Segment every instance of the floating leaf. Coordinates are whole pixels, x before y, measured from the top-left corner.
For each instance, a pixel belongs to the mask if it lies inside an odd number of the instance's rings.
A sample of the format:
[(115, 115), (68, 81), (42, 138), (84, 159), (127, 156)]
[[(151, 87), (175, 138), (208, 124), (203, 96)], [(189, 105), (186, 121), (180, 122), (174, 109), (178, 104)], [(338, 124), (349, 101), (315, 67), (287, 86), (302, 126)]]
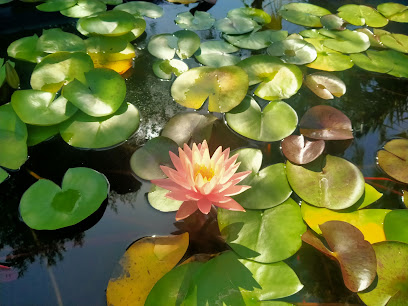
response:
[(124, 2), (122, 1), (124, 0), (100, 0), (106, 4), (111, 5), (118, 5)]
[(321, 17), (320, 20), (324, 28), (331, 30), (344, 30), (345, 28), (345, 21), (337, 15), (332, 14), (330, 15), (326, 15)]
[(166, 196), (169, 192), (169, 190), (159, 187), (153, 184), (148, 194), (148, 201), (151, 206), (157, 210), (164, 212), (170, 212), (177, 211), (180, 207), (182, 205), (183, 201), (179, 201), (168, 198)]
[(263, 30), (265, 31), (254, 31), (250, 33), (242, 35), (228, 35), (224, 34), (223, 38), (236, 47), (254, 50), (259, 50), (268, 47), (272, 43), (283, 40), (287, 37), (287, 31)]
[(41, 11), (48, 12), (55, 12), (71, 8), (72, 7), (77, 4), (78, 0), (47, 0), (46, 2), (36, 6), (37, 9)]
[(325, 142), (322, 140), (313, 141), (305, 139), (303, 135), (292, 135), (283, 139), (281, 143), (281, 148), (283, 153), (287, 159), (293, 163), (301, 165), (309, 163), (313, 161), (317, 158), (323, 153), (325, 146)]
[(357, 167), (343, 158), (328, 155), (324, 158), (320, 158), (306, 165), (301, 166), (293, 164), (287, 160), (286, 167), (286, 171), (289, 182), (292, 188), (296, 193), (300, 197), (305, 201), (318, 207), (324, 207), (336, 210), (348, 208), (358, 201), (364, 193), (364, 177)]
[(177, 76), (178, 76), (185, 72), (189, 69), (187, 64), (180, 60), (174, 59), (170, 59), (172, 60), (163, 60), (155, 61), (153, 64), (153, 71), (156, 76), (162, 79), (167, 79), (167, 80), (171, 79), (172, 75), (173, 74)]
[(408, 270), (406, 267), (408, 260), (408, 244), (391, 241), (378, 243), (373, 245), (377, 260), (377, 269), (378, 281), (373, 289), (358, 293), (359, 296), (364, 303), (368, 305), (390, 306), (395, 305), (402, 305), (406, 304), (408, 293), (407, 284), (408, 274)]
[(178, 153), (178, 145), (172, 140), (166, 137), (160, 136), (159, 137), (153, 138), (146, 142), (144, 146), (136, 150), (131, 157), (130, 162), (131, 168), (136, 175), (143, 179), (148, 180), (166, 178), (165, 174), (163, 172), (160, 168), (160, 165), (169, 166), (170, 168), (173, 164), (170, 158), (169, 151), (170, 151), (176, 154)]
[(285, 63), (300, 65), (306, 64), (311, 62), (315, 60), (317, 56), (317, 52), (313, 45), (302, 39), (287, 39), (272, 43), (268, 48), (267, 51), (269, 55), (276, 56), (280, 57)]
[[(314, 38), (323, 39), (327, 37), (319, 33), (319, 30), (315, 29), (307, 29), (309, 30), (304, 30), (299, 32), (300, 35), (305, 38)], [(332, 15), (328, 15), (326, 16), (330, 16)]]
[(210, 29), (213, 25), (215, 21), (215, 20), (211, 15), (210, 13), (196, 10), (193, 16), (189, 11), (181, 13), (180, 13), (176, 16), (175, 21), (178, 26), (184, 29), (195, 31), (200, 30), (206, 30)]
[(226, 120), (229, 126), (237, 133), (251, 139), (268, 142), (278, 141), (293, 133), (297, 126), (298, 118), (294, 109), (288, 103), (277, 101), (272, 101), (262, 110), (258, 103), (252, 98), (248, 96), (239, 105), (226, 114)]
[(240, 8), (236, 8), (229, 11), (227, 15), (229, 17), (233, 17), (237, 16), (246, 18), (250, 18), (262, 25), (271, 23), (271, 16), (261, 9), (254, 8), (250, 7), (242, 7)]
[(373, 187), (365, 182), (365, 189), (364, 193), (360, 199), (351, 207), (350, 208), (351, 210), (356, 209), (360, 209), (364, 208), (369, 205), (370, 205), (375, 202), (382, 197), (383, 194), (379, 192)]
[(53, 53), (61, 51), (74, 52), (80, 51), (85, 52), (86, 48), (85, 49), (85, 44), (81, 38), (76, 35), (69, 33), (65, 32), (58, 28), (54, 28), (56, 29), (44, 30), (42, 36), (38, 39), (37, 46), (37, 50), (47, 53)]
[(371, 7), (364, 5), (348, 4), (342, 6), (338, 8), (338, 16), (345, 20), (349, 23), (357, 26), (361, 26), (366, 25), (370, 27), (383, 27), (388, 24), (388, 19), (381, 15), (378, 11)]
[(403, 53), (408, 53), (408, 36), (406, 35), (389, 33), (391, 34), (388, 34), (380, 35), (380, 41), (387, 47)]
[(114, 146), (126, 140), (139, 128), (140, 116), (138, 109), (130, 103), (123, 103), (114, 114), (104, 117), (93, 117), (79, 111), (72, 117), (60, 125), (60, 131), (62, 138), (69, 144), (75, 147), (86, 148), (105, 148)]
[(20, 84), (20, 79), (14, 67), (15, 65), (14, 63), (8, 60), (6, 62), (4, 66), (5, 68), (5, 73), (6, 77), (5, 79), (7, 83), (10, 87), (17, 90)]
[(326, 105), (318, 105), (308, 109), (301, 119), (299, 124), (300, 128), (300, 133), (310, 138), (328, 140), (340, 140), (351, 139), (353, 138), (351, 121), (346, 115), (336, 108)]
[(85, 77), (84, 73), (92, 69), (93, 65), (92, 59), (87, 54), (80, 52), (57, 52), (44, 57), (43, 60), (35, 67), (31, 76), (31, 80), (30, 82), (33, 89), (52, 92), (56, 92), (60, 90), (62, 86), (74, 80), (78, 81), (85, 82)]
[(118, 5), (113, 9), (116, 10), (121, 10), (129, 13), (135, 15), (140, 15), (155, 19), (159, 18), (163, 15), (164, 11), (163, 8), (156, 4), (148, 2), (142, 1), (131, 1), (133, 2), (129, 2)]
[(318, 96), (323, 99), (333, 99), (335, 95), (336, 97), (340, 97), (346, 93), (346, 87), (344, 83), (341, 79), (330, 73), (326, 72), (318, 72), (311, 74), (307, 75), (304, 82), (305, 85)]
[(386, 215), (384, 222), (384, 230), (387, 240), (399, 241), (408, 244), (408, 229), (406, 225), (408, 224), (408, 209), (399, 209), (397, 210), (393, 210)]
[(374, 243), (386, 240), (383, 228), (384, 218), (391, 211), (384, 209), (364, 209), (351, 212), (337, 212), (324, 208), (319, 208), (309, 205), (303, 201), (301, 205), (301, 210), (303, 218), (310, 228), (318, 234), (322, 233), (318, 226), (326, 222), (334, 220), (347, 222), (358, 228), (364, 235), (365, 239), (371, 243)]
[(404, 183), (408, 183), (408, 166), (407, 162), (408, 152), (408, 139), (393, 139), (385, 144), (384, 149), (377, 152), (377, 160), (380, 167), (389, 175), (395, 179)]
[(9, 176), (9, 175), (5, 170), (0, 167), (0, 184), (6, 180)]
[(201, 43), (200, 47), (195, 54), (195, 58), (202, 64), (211, 67), (219, 67), (233, 65), (237, 64), (240, 60), (240, 57), (232, 55), (228, 53), (233, 53), (238, 51), (240, 49), (224, 41), (215, 41), (208, 41)]
[(275, 207), (265, 210), (248, 210), (245, 212), (238, 212), (221, 209), (218, 210), (218, 222), (221, 233), (225, 238), (230, 247), (238, 254), (244, 258), (250, 259), (259, 262), (267, 263), (280, 261), (289, 257), (296, 253), (301, 245), (301, 235), (306, 231), (306, 227), (301, 217), (299, 206), (295, 201), (289, 198), (287, 201)]
[(0, 0), (0, 6), (2, 4), (6, 4), (11, 2), (14, 0)]
[(66, 16), (69, 17), (76, 18), (80, 18), (88, 16), (99, 12), (106, 11), (106, 4), (98, 0), (78, 0), (77, 4), (67, 9), (63, 10), (60, 11), (61, 14)]
[(178, 103), (186, 107), (197, 109), (201, 107), (205, 101), (209, 98), (208, 110), (211, 112), (227, 112), (239, 104), (244, 98), (247, 92), (248, 86), (248, 77), (242, 68), (235, 66), (226, 66), (218, 68), (200, 67), (191, 69), (184, 73), (175, 80), (171, 88), (171, 93), (174, 100)]
[(320, 17), (326, 15), (331, 14), (331, 12), (319, 6), (314, 5), (307, 3), (290, 3), (282, 6), (279, 10), (279, 14), (285, 19), (290, 22), (301, 25), (309, 27), (323, 27), (320, 21)]
[(59, 125), (45, 126), (27, 125), (28, 133), (27, 145), (29, 146), (33, 146), (45, 141), (58, 134), (59, 134)]
[(188, 232), (177, 236), (149, 237), (137, 241), (128, 248), (113, 273), (109, 281), (106, 293), (107, 301), (107, 305), (132, 305), (130, 304), (144, 305), (149, 293), (155, 284), (178, 263), (186, 252), (189, 242), (189, 237)]
[(365, 34), (369, 37), (370, 44), (370, 48), (377, 48), (381, 49), (385, 48), (383, 44), (380, 41), (379, 36), (378, 36), (372, 32), (367, 28), (359, 28), (355, 31), (361, 32)]
[(174, 34), (161, 34), (152, 36), (149, 42), (148, 47), (148, 51), (154, 56), (161, 59), (173, 59), (175, 52), (179, 57), (181, 59), (185, 59), (191, 57), (198, 49), (200, 45), (200, 40), (199, 36), (195, 33), (191, 31), (187, 30), (183, 30), (172, 33)]
[(319, 225), (323, 236), (326, 240), (331, 250), (330, 250), (309, 230), (302, 235), (302, 240), (330, 257), (334, 258), (339, 262), (344, 282), (347, 288), (355, 293), (367, 289), (374, 280), (376, 276), (376, 256), (373, 248), (369, 242), (365, 240), (363, 234), (355, 227), (347, 222), (337, 221), (329, 221)]
[(237, 161), (242, 163), (237, 171), (244, 171), (251, 170), (252, 172), (243, 182), (242, 184), (251, 186), (251, 188), (238, 195), (232, 197), (245, 208), (248, 209), (267, 209), (279, 205), (288, 199), (292, 192), (286, 177), (285, 167), (283, 163), (277, 163), (266, 167), (260, 170), (262, 161), (262, 153), (259, 149), (246, 148), (234, 151), (234, 154), (239, 154)]
[(392, 70), (394, 65), (394, 61), (392, 55), (389, 50), (383, 51), (379, 51), (367, 50), (366, 53), (362, 53), (352, 54), (350, 56), (354, 63), (359, 67), (366, 70), (371, 71), (382, 73), (387, 73)]
[(332, 31), (321, 29), (323, 30), (318, 31), (329, 38), (324, 39), (322, 43), (326, 47), (339, 52), (346, 53), (358, 53), (362, 52), (366, 50), (370, 47), (370, 42), (368, 36), (362, 32), (346, 30), (342, 31)]
[(80, 167), (81, 168), (70, 168), (65, 174), (63, 179), (61, 188), (52, 181), (45, 179), (41, 179), (32, 185), (23, 195), (20, 202), (20, 211), (23, 221), (30, 227), (37, 230), (53, 230), (73, 225), (78, 223), (86, 218), (96, 211), (107, 197), (109, 190), (109, 183), (104, 175), (92, 169)]
[(408, 22), (408, 7), (402, 4), (389, 2), (387, 3), (382, 3), (377, 6), (377, 10), (386, 17), (390, 20), (398, 22)]
[(90, 116), (99, 117), (110, 115), (117, 111), (122, 104), (126, 94), (126, 85), (124, 79), (116, 72), (110, 69), (100, 68), (96, 68), (84, 73), (86, 81), (82, 82), (76, 79), (65, 86), (64, 85), (62, 95), (81, 110)]
[(298, 91), (302, 83), (302, 73), (298, 67), (290, 64), (286, 64), (274, 57), (266, 55), (255, 55), (243, 60), (239, 63), (237, 65), (245, 70), (249, 77), (249, 85), (252, 85), (260, 83), (254, 93), (260, 98), (268, 100), (277, 100), (290, 98), (292, 96)]
[(36, 63), (40, 62), (42, 58), (45, 54), (42, 52), (37, 50), (38, 37), (35, 33), (33, 36), (25, 37), (19, 39), (11, 43), (7, 49), (8, 56), (13, 58), (31, 62)]
[(259, 29), (259, 25), (253, 20), (249, 18), (235, 16), (233, 17), (225, 18), (217, 20), (214, 25), (215, 28), (219, 31), (226, 34), (235, 35), (244, 34), (250, 32), (255, 29)]

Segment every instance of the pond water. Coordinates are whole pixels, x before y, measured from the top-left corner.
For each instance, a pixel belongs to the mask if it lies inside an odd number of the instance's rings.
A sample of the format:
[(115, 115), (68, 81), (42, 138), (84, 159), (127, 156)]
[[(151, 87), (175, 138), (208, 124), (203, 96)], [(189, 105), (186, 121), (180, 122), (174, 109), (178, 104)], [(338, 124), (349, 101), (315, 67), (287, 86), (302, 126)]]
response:
[[(5, 263), (18, 272), (18, 279), (8, 282), (0, 282), (0, 305), (106, 305), (105, 291), (113, 269), (129, 245), (142, 237), (153, 235), (166, 235), (183, 231), (187, 228), (194, 233), (194, 225), (175, 221), (175, 213), (162, 213), (149, 206), (146, 195), (150, 188), (150, 183), (137, 178), (133, 175), (129, 165), (130, 155), (148, 140), (159, 135), (163, 126), (171, 117), (186, 109), (173, 101), (170, 92), (171, 82), (158, 79), (151, 69), (154, 58), (146, 51), (147, 43), (152, 34), (171, 33), (180, 29), (173, 21), (178, 13), (196, 8), (197, 4), (183, 5), (170, 4), (165, 1), (153, 1), (164, 8), (165, 16), (155, 20), (147, 18), (146, 33), (133, 42), (138, 52), (131, 73), (126, 81), (127, 89), (126, 100), (139, 108), (142, 120), (138, 131), (126, 142), (109, 150), (82, 150), (69, 146), (58, 136), (50, 140), (29, 148), (29, 159), (18, 172), (11, 172), (11, 177), (0, 185), (0, 264)], [(333, 73), (343, 79), (348, 91), (343, 97), (327, 101), (320, 99), (303, 86), (296, 95), (286, 100), (296, 111), (299, 118), (312, 106), (323, 104), (334, 106), (351, 119), (355, 139), (351, 142), (344, 141), (328, 144), (331, 154), (345, 158), (359, 167), (365, 177), (382, 177), (386, 176), (376, 164), (376, 152), (389, 140), (396, 137), (408, 137), (408, 100), (407, 79), (399, 79), (385, 74), (373, 73), (354, 67), (346, 71)], [(90, 167), (106, 175), (110, 183), (109, 197), (94, 215), (77, 225), (66, 229), (48, 232), (32, 230), (22, 222), (18, 208), (21, 196), (28, 187), (36, 181), (31, 172), (58, 183), (67, 169), (79, 166)], [(338, 303), (346, 305), (362, 304), (357, 295), (350, 292), (344, 285), (337, 264), (305, 243), (298, 253), (285, 261), (292, 267), (305, 287), (298, 293), (282, 300), (294, 303)], [(66, 31), (75, 33), (75, 20), (53, 13), (40, 13), (30, 3), (12, 3), (0, 7), (0, 57), (6, 57), (6, 47), (16, 39), (36, 33), (40, 35), (43, 28), (60, 27)], [(280, 142), (265, 143), (248, 140), (231, 131), (220, 115), (212, 134), (212, 147), (219, 145), (233, 149), (244, 147), (260, 148), (264, 155), (263, 166), (286, 161), (280, 150)], [(264, 8), (270, 14), (289, 1), (249, 0), (218, 0), (214, 6), (207, 4), (199, 5), (217, 19), (224, 18), (230, 9), (247, 5)], [(401, 198), (401, 185), (382, 181), (373, 186), (385, 194), (374, 206), (380, 208), (404, 208)], [(210, 241), (217, 230), (200, 233), (202, 242), (193, 241), (189, 253), (219, 251), (217, 243)], [(23, 89), (28, 87), (29, 74), (35, 66), (16, 60), (16, 68), (21, 77)], [(335, 12), (340, 5), (338, 1), (308, 1)], [(197, 31), (202, 41), (219, 38), (218, 31), (213, 30)], [(391, 23), (384, 28), (394, 32), (407, 34), (406, 24)], [(279, 19), (283, 29), (296, 34), (304, 28)], [(342, 3), (352, 3), (376, 6), (383, 1), (343, 1)], [(5, 103), (10, 91), (3, 90), (0, 103)], [(200, 66), (193, 58), (186, 61), (191, 67)], [(241, 56), (247, 56), (250, 51), (241, 51)]]

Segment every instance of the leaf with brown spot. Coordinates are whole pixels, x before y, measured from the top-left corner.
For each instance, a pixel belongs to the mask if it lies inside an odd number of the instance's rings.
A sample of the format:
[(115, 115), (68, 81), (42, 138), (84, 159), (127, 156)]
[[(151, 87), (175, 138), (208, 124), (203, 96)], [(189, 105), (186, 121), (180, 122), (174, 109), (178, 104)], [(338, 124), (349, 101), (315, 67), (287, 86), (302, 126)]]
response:
[(323, 140), (311, 141), (305, 139), (303, 135), (298, 136), (296, 135), (292, 135), (287, 137), (282, 141), (281, 145), (282, 151), (286, 158), (292, 162), (298, 164), (306, 164), (314, 160), (321, 155), (325, 147), (325, 143)]

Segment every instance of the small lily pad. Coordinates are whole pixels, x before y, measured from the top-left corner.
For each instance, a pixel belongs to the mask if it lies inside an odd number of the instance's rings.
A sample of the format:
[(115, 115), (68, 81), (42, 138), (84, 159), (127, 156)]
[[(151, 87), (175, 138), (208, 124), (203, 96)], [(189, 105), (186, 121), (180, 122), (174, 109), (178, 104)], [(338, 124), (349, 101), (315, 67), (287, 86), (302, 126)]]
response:
[(317, 158), (323, 153), (325, 146), (325, 141), (321, 140), (314, 141), (305, 139), (303, 135), (292, 135), (283, 139), (281, 143), (281, 148), (283, 153), (287, 159), (293, 163), (301, 165), (309, 163), (313, 161)]
[(340, 97), (346, 93), (346, 86), (342, 80), (334, 75), (330, 73), (326, 72), (315, 72), (317, 73), (310, 74), (306, 76), (304, 83), (308, 88), (318, 96), (323, 99), (333, 99), (335, 95), (335, 97)]
[(252, 19), (261, 25), (268, 24), (271, 22), (271, 16), (264, 11), (265, 10), (249, 7), (242, 7), (240, 8), (236, 8), (229, 11), (227, 15), (229, 17), (233, 17), (237, 16)]
[(159, 18), (162, 16), (164, 12), (163, 8), (156, 4), (150, 2), (142, 1), (132, 1), (115, 6), (114, 10), (119, 10), (127, 12), (134, 15), (140, 15), (155, 19)]
[(179, 13), (176, 17), (175, 21), (178, 26), (184, 29), (195, 31), (202, 30), (207, 30), (211, 28), (214, 24), (215, 20), (216, 19), (212, 17), (210, 13), (197, 10), (193, 16), (188, 10), (187, 12)]
[(252, 31), (255, 29), (259, 29), (259, 25), (253, 20), (252, 19), (238, 16), (234, 16), (234, 17), (225, 18), (217, 20), (214, 25), (217, 30), (223, 33), (231, 35), (235, 35), (244, 34)]
[(149, 192), (148, 195), (148, 201), (151, 206), (157, 210), (158, 210), (162, 212), (170, 212), (177, 211), (180, 207), (182, 205), (183, 201), (179, 201), (168, 198), (166, 196), (169, 192), (169, 190), (156, 186), (157, 185), (152, 185), (152, 187)]
[(331, 12), (319, 6), (314, 5), (307, 3), (290, 3), (282, 6), (279, 10), (279, 14), (285, 19), (290, 22), (301, 25), (309, 27), (322, 27), (322, 25), (319, 18), (325, 15), (331, 14)]
[(408, 244), (408, 227), (406, 226), (408, 223), (408, 209), (399, 209), (397, 210), (393, 210), (386, 215), (384, 222), (384, 230), (387, 240), (396, 241), (402, 242)]
[(316, 50), (313, 45), (302, 39), (287, 39), (272, 43), (268, 48), (267, 51), (269, 55), (276, 56), (280, 57), (285, 63), (301, 65), (313, 62), (316, 58), (317, 54)]
[(391, 34), (388, 34), (380, 35), (380, 41), (387, 47), (403, 53), (408, 53), (408, 36), (406, 35), (389, 33)]
[(173, 74), (177, 76), (178, 76), (185, 72), (189, 69), (187, 64), (180, 60), (174, 59), (170, 59), (172, 60), (163, 60), (155, 61), (153, 64), (153, 71), (156, 76), (162, 79), (170, 80)]
[(77, 4), (78, 0), (47, 0), (46, 2), (36, 6), (37, 9), (41, 11), (48, 12), (55, 12), (71, 8), (72, 7)]
[(399, 181), (406, 183), (408, 183), (408, 166), (407, 162), (408, 152), (408, 139), (395, 139), (390, 141), (385, 144), (384, 149), (377, 152), (377, 160), (380, 167), (389, 175)]
[(58, 134), (59, 134), (59, 126), (57, 125), (47, 126), (27, 125), (28, 134), (27, 145), (29, 146), (33, 146), (38, 144), (49, 139)]
[(80, 18), (88, 16), (99, 12), (106, 11), (107, 7), (106, 8), (106, 4), (101, 1), (97, 0), (78, 0), (76, 5), (64, 10), (61, 10), (60, 13), (68, 17), (76, 18)]
[(386, 18), (373, 8), (365, 5), (348, 4), (342, 6), (338, 8), (338, 16), (345, 20), (349, 23), (357, 26), (361, 26), (366, 25), (370, 27), (383, 27), (388, 24), (388, 19)]
[(37, 46), (37, 50), (47, 53), (53, 53), (61, 51), (74, 52), (80, 51), (85, 52), (86, 49), (84, 41), (81, 38), (74, 34), (65, 32), (58, 28), (54, 28), (56, 29), (44, 30), (42, 36), (38, 39)]
[(332, 14), (330, 15), (326, 15), (321, 17), (320, 20), (324, 28), (331, 30), (344, 30), (345, 28), (345, 21), (340, 17), (336, 15)]
[(279, 101), (272, 101), (262, 109), (256, 101), (252, 98), (247, 96), (238, 106), (230, 111), (226, 115), (226, 120), (229, 126), (237, 133), (251, 139), (268, 142), (278, 141), (292, 134), (297, 127), (298, 119), (297, 114), (293, 108), (287, 103)]
[(343, 31), (330, 31), (325, 29), (318, 31), (322, 34), (327, 36), (328, 38), (323, 40), (323, 45), (326, 47), (339, 52), (346, 53), (358, 53), (362, 52), (366, 50), (370, 47), (370, 43), (369, 39), (367, 35), (361, 32), (355, 31), (351, 31), (347, 29)]
[(201, 44), (199, 48), (194, 55), (197, 60), (202, 64), (211, 67), (219, 67), (233, 65), (237, 64), (241, 60), (238, 56), (230, 54), (238, 51), (238, 48), (224, 41), (218, 40), (211, 41), (206, 41)]
[(96, 211), (107, 197), (109, 190), (109, 183), (104, 175), (94, 170), (87, 168), (70, 168), (65, 174), (63, 179), (61, 188), (52, 181), (45, 179), (41, 179), (32, 185), (23, 195), (20, 202), (20, 211), (23, 221), (30, 227), (37, 230), (53, 230), (73, 225), (78, 223), (86, 218)]
[(35, 33), (33, 36), (25, 37), (19, 39), (11, 43), (7, 49), (7, 53), (9, 57), (26, 61), (36, 63), (40, 62), (43, 56), (45, 56), (44, 52), (37, 50), (37, 45), (39, 38)]
[(0, 167), (0, 184), (6, 180), (9, 176), (9, 174), (4, 169)]
[(223, 38), (236, 47), (253, 50), (259, 50), (268, 47), (272, 43), (283, 40), (287, 37), (287, 31), (263, 30), (265, 31), (254, 31), (250, 33), (242, 35), (230, 35), (224, 34)]
[(408, 6), (398, 3), (389, 2), (387, 3), (382, 3), (377, 6), (377, 10), (383, 15), (389, 19), (389, 20), (397, 22), (402, 22), (407, 23), (408, 21)]
[(139, 128), (140, 116), (138, 109), (130, 103), (123, 103), (116, 112), (111, 115), (103, 117), (93, 117), (79, 111), (72, 117), (68, 120), (62, 123), (60, 127), (60, 132), (63, 139), (72, 146), (83, 148), (91, 148), (95, 149), (111, 147), (115, 145), (119, 144), (127, 139)]

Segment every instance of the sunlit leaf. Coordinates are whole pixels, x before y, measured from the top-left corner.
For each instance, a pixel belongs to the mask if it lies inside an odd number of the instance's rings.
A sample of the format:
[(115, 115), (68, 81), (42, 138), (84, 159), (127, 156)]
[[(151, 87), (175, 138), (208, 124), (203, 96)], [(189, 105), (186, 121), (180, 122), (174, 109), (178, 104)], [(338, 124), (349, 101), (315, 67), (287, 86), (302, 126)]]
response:
[(4, 169), (0, 167), (0, 184), (6, 180), (9, 176), (9, 175)]
[(379, 51), (367, 50), (366, 53), (362, 53), (352, 54), (350, 56), (354, 63), (359, 67), (366, 70), (371, 71), (377, 72), (384, 73), (390, 72), (393, 68), (394, 64), (393, 59), (389, 51)]
[(326, 15), (321, 17), (320, 20), (324, 28), (331, 30), (344, 30), (345, 28), (345, 21), (337, 15), (332, 14), (330, 15)]
[(370, 47), (370, 42), (368, 36), (362, 32), (346, 30), (342, 31), (331, 31), (323, 29), (318, 31), (329, 38), (323, 40), (322, 44), (326, 47), (339, 52), (346, 53), (358, 53), (362, 52), (366, 50)]
[(167, 80), (171, 79), (171, 78), (173, 74), (177, 76), (178, 76), (185, 72), (189, 69), (187, 64), (180, 60), (175, 59), (171, 59), (169, 60), (159, 60), (154, 62), (153, 65), (153, 71), (156, 76), (162, 79), (167, 79)]
[(85, 51), (85, 45), (82, 39), (76, 35), (69, 33), (65, 32), (58, 28), (47, 30), (43, 30), (43, 34), (41, 36), (38, 40), (37, 45), (37, 50), (48, 53), (54, 53), (60, 51), (76, 52), (77, 51)]
[(237, 64), (241, 60), (239, 56), (234, 55), (230, 54), (238, 51), (240, 49), (224, 41), (218, 40), (214, 40), (212, 41), (206, 41), (201, 44), (199, 48), (194, 55), (197, 60), (204, 65), (211, 67), (219, 67), (233, 65)]
[(179, 201), (171, 199), (166, 197), (166, 194), (169, 193), (169, 190), (159, 187), (155, 185), (152, 185), (152, 187), (149, 192), (148, 195), (148, 201), (151, 206), (157, 210), (164, 212), (170, 212), (177, 211), (180, 207), (183, 202), (184, 201)]
[(159, 18), (163, 15), (164, 11), (162, 7), (156, 4), (150, 2), (142, 1), (131, 1), (133, 2), (129, 2), (118, 5), (113, 9), (116, 10), (121, 10), (129, 13), (135, 15), (140, 15), (155, 19)]
[(223, 38), (233, 45), (237, 47), (246, 49), (257, 50), (262, 49), (268, 47), (272, 43), (283, 40), (287, 37), (287, 31), (263, 30), (265, 31), (254, 31), (250, 33), (242, 35), (230, 35), (224, 34)]
[(305, 139), (303, 135), (292, 135), (283, 139), (281, 143), (281, 148), (283, 153), (287, 159), (293, 163), (303, 165), (311, 162), (317, 158), (322, 154), (325, 147), (325, 141), (321, 140), (314, 141)]
[(387, 3), (382, 3), (377, 6), (377, 10), (386, 17), (390, 20), (398, 22), (408, 22), (408, 6), (398, 3), (389, 2)]
[(29, 146), (33, 146), (38, 144), (49, 139), (58, 134), (59, 134), (59, 125), (45, 126), (27, 125), (28, 134), (27, 145)]
[(77, 4), (78, 0), (47, 0), (46, 2), (36, 6), (37, 9), (41, 11), (48, 12), (55, 12), (71, 8), (72, 7)]
[(335, 97), (340, 97), (346, 93), (346, 86), (342, 80), (334, 75), (330, 73), (326, 72), (315, 72), (317, 73), (310, 74), (305, 77), (304, 84), (312, 91), (318, 96), (323, 99), (333, 99), (335, 95)]
[(235, 35), (244, 34), (250, 32), (255, 29), (259, 29), (258, 23), (249, 18), (237, 16), (232, 16), (234, 17), (229, 17), (217, 20), (214, 25), (214, 26), (217, 30), (226, 34)]
[(407, 228), (408, 220), (408, 209), (399, 209), (397, 210), (393, 210), (386, 215), (384, 222), (384, 230), (387, 240), (403, 242), (408, 244), (408, 226)]
[(261, 9), (249, 7), (239, 7), (241, 8), (236, 8), (229, 11), (227, 15), (229, 17), (233, 17), (237, 16), (246, 18), (250, 18), (262, 25), (265, 24), (269, 24), (271, 21), (271, 16)]
[(408, 36), (406, 35), (389, 33), (391, 34), (388, 34), (380, 35), (380, 41), (387, 47), (394, 50), (405, 53), (408, 53)]
[(20, 202), (20, 211), (22, 219), (29, 227), (39, 230), (53, 230), (73, 225), (78, 223), (86, 218), (96, 211), (107, 197), (109, 190), (109, 183), (104, 175), (94, 170), (87, 168), (70, 168), (65, 174), (62, 183), (61, 188), (52, 181), (45, 179), (41, 179), (32, 185), (23, 195)]
[(33, 36), (25, 37), (19, 39), (11, 43), (7, 49), (8, 56), (13, 58), (27, 61), (35, 63), (41, 62), (42, 57), (46, 55), (42, 52), (37, 50), (37, 43), (39, 38), (35, 33)]
[[(309, 29), (301, 31), (299, 33), (302, 37), (307, 38), (314, 38), (323, 39), (327, 37), (321, 34), (320, 34), (318, 29)], [(332, 15), (328, 15), (326, 16), (330, 16)]]
[(349, 208), (352, 210), (365, 208), (367, 206), (372, 204), (382, 197), (383, 194), (379, 192), (373, 187), (365, 182), (365, 189), (364, 193), (360, 199), (351, 207)]
[(380, 167), (389, 175), (399, 181), (406, 183), (408, 183), (408, 165), (407, 161), (408, 153), (408, 139), (393, 139), (385, 144), (384, 149), (377, 152), (377, 160)]
[(282, 17), (290, 22), (301, 25), (309, 27), (323, 27), (320, 21), (320, 17), (326, 15), (331, 14), (331, 12), (319, 6), (307, 3), (291, 3), (283, 5), (279, 10), (279, 13)]
[(385, 47), (381, 42), (378, 35), (375, 34), (367, 28), (357, 28), (356, 31), (361, 32), (365, 34), (369, 37), (370, 44), (370, 48), (384, 49)]
[(388, 24), (388, 19), (386, 18), (373, 8), (365, 5), (348, 4), (342, 6), (338, 8), (338, 16), (345, 20), (349, 23), (357, 26), (361, 26), (366, 25), (370, 27), (383, 27)]
[(276, 56), (280, 57), (285, 63), (300, 65), (306, 64), (311, 62), (315, 60), (317, 56), (317, 52), (313, 45), (302, 39), (287, 39), (272, 43), (268, 48), (267, 51), (269, 55)]
[(76, 18), (80, 18), (88, 16), (99, 12), (106, 11), (106, 4), (98, 0), (78, 0), (77, 4), (67, 9), (63, 10), (60, 11), (61, 14), (70, 17)]
[(213, 25), (215, 21), (215, 20), (211, 15), (210, 13), (197, 10), (194, 14), (193, 16), (189, 11), (180, 13), (176, 16), (175, 21), (178, 26), (184, 29), (195, 31), (200, 30), (206, 30), (210, 29)]

